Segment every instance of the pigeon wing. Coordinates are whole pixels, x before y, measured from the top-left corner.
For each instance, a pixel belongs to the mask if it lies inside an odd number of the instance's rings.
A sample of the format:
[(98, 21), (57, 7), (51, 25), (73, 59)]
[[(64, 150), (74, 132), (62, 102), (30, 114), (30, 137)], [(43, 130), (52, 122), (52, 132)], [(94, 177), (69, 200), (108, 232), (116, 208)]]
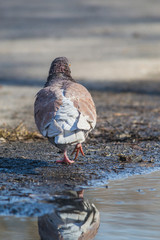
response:
[(96, 109), (93, 101), (91, 95), (85, 87), (80, 84), (74, 82), (68, 86), (65, 91), (65, 97), (70, 99), (73, 103), (75, 107), (79, 112), (80, 113), (79, 118), (77, 125), (78, 130), (79, 129), (91, 131), (95, 126), (96, 124)]
[[(37, 94), (34, 106), (34, 110), (35, 122), (36, 124), (38, 129), (43, 136), (45, 136), (49, 137), (50, 135), (54, 136), (57, 135), (62, 132), (62, 130), (60, 126), (57, 123), (54, 118), (55, 118), (56, 113), (60, 107), (62, 103), (62, 99), (61, 92), (57, 89), (53, 87), (46, 87), (39, 91)], [(48, 131), (49, 129), (49, 133)]]

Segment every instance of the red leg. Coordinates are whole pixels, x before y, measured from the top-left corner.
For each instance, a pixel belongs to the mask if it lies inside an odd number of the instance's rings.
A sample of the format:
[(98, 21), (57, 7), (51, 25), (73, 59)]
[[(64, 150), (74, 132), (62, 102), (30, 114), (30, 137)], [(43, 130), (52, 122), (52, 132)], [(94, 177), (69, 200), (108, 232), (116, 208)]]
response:
[(60, 163), (62, 163), (71, 164), (75, 162), (73, 160), (69, 160), (68, 155), (67, 157), (67, 152), (65, 149), (64, 154), (64, 156), (62, 160), (58, 160), (55, 162)]
[(85, 190), (79, 190), (81, 191), (77, 191), (78, 197), (79, 198), (83, 198), (84, 196), (83, 197), (84, 191)]
[(82, 145), (80, 143), (80, 151), (83, 156), (85, 156), (85, 155), (83, 151)]
[(76, 151), (75, 159), (73, 160), (76, 160), (78, 156), (79, 152), (79, 150), (84, 157), (85, 155), (83, 151), (81, 143), (78, 143), (73, 151), (71, 155), (73, 155)]

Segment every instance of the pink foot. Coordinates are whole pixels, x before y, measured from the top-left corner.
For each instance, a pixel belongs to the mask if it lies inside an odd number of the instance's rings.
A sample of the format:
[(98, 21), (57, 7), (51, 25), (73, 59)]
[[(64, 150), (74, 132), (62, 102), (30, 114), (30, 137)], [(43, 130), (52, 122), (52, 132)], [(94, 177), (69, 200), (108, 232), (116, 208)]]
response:
[(78, 143), (75, 148), (71, 154), (72, 156), (76, 151), (75, 160), (76, 160), (78, 156), (79, 152), (79, 150), (84, 157), (85, 155), (83, 151), (81, 143)]
[(64, 154), (64, 158), (62, 160), (58, 160), (55, 162), (60, 163), (62, 163), (71, 164), (75, 162), (73, 160), (69, 160), (68, 155), (67, 157), (67, 153), (65, 150)]
[(83, 198), (84, 197), (83, 193), (84, 195), (84, 190), (79, 190), (81, 191), (77, 191), (77, 193), (79, 198)]

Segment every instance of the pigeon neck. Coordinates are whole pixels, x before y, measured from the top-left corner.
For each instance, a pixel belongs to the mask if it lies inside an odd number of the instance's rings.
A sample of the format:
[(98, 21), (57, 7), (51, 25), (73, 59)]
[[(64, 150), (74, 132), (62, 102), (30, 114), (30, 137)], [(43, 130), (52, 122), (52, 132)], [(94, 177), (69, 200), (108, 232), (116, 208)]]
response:
[(62, 73), (54, 73), (50, 75), (49, 75), (47, 79), (47, 81), (44, 86), (45, 87), (49, 86), (58, 81), (67, 80), (69, 80), (75, 82), (75, 80), (73, 80), (71, 76), (67, 76), (66, 74)]

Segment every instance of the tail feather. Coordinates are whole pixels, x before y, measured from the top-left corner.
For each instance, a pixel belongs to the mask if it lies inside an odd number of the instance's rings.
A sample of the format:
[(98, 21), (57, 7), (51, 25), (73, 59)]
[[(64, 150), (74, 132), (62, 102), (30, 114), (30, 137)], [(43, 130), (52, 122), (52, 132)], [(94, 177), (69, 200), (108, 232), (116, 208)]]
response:
[(69, 131), (65, 131), (57, 136), (55, 138), (55, 144), (72, 144), (70, 145), (74, 144), (81, 143), (85, 141), (85, 135), (84, 131), (78, 130), (80, 131), (73, 132)]

